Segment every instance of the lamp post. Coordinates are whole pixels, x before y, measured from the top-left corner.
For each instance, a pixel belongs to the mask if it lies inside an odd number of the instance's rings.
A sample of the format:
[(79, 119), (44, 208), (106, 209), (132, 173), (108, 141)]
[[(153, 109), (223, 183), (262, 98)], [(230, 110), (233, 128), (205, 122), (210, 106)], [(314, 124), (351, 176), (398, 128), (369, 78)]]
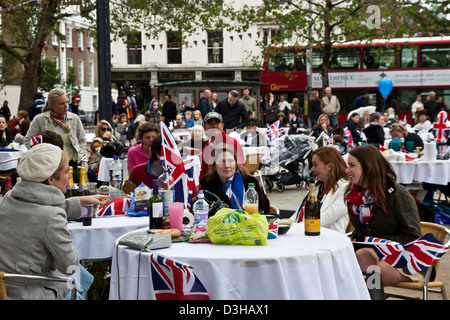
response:
[(112, 121), (111, 94), (111, 61), (110, 38), (110, 23), (109, 0), (96, 0), (97, 26), (97, 33), (98, 79), (99, 100), (98, 107), (100, 119), (104, 119), (111, 123)]

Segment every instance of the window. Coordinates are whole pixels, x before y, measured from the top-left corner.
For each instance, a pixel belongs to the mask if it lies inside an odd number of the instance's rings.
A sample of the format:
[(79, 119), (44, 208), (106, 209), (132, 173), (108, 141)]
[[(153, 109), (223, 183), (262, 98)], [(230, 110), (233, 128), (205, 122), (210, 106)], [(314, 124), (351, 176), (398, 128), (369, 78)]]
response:
[(270, 57), (268, 63), (268, 71), (271, 72), (284, 72), (293, 71), (294, 69), (294, 65), (295, 61), (294, 56), (294, 51), (291, 49), (286, 49), (281, 52), (274, 52)]
[(417, 48), (407, 47), (401, 47), (399, 51), (399, 61), (398, 59), (399, 68), (416, 68), (417, 66), (418, 50)]
[(182, 51), (181, 36), (181, 32), (177, 31), (168, 31), (167, 34), (167, 63), (170, 64), (181, 64), (182, 62)]
[(73, 59), (71, 58), (67, 58), (67, 72), (69, 72), (69, 68), (72, 67), (73, 67)]
[(314, 71), (318, 71), (321, 70), (323, 63), (323, 54), (321, 50), (316, 50), (313, 50), (311, 57), (312, 63), (312, 68)]
[(208, 45), (208, 63), (223, 63), (223, 32), (224, 31), (221, 30), (217, 31), (208, 31), (207, 35), (208, 37), (207, 43)]
[(306, 71), (306, 54), (305, 50), (298, 50), (296, 54), (296, 70), (299, 71)]
[(51, 37), (52, 45), (57, 46), (58, 44), (58, 39), (55, 33), (53, 31)]
[(72, 28), (66, 28), (66, 46), (68, 47), (72, 47)]
[(59, 60), (57, 56), (52, 56), (52, 60), (55, 64), (57, 69), (59, 68)]
[(89, 52), (93, 53), (94, 51), (94, 38), (90, 36), (88, 39)]
[(421, 60), (420, 67), (423, 68), (450, 67), (450, 45), (427, 45), (421, 47), (420, 52), (420, 58)]
[(89, 78), (89, 87), (94, 87), (94, 64), (93, 62), (89, 62), (88, 76)]
[(83, 42), (83, 33), (84, 32), (80, 31), (78, 33), (78, 47), (82, 50), (84, 49)]
[(391, 46), (381, 46), (377, 47), (367, 47), (363, 49), (364, 69), (391, 69), (395, 68), (395, 47)]
[(330, 61), (330, 66), (331, 70), (353, 70), (360, 69), (360, 48), (342, 47), (344, 48), (336, 48), (332, 49)]
[(83, 86), (84, 84), (84, 62), (81, 60), (79, 60), (78, 63), (78, 82), (80, 86)]
[(129, 34), (127, 37), (127, 52), (128, 64), (142, 64), (142, 44), (141, 33), (139, 32), (134, 32), (136, 33)]
[(98, 108), (98, 97), (97, 95), (93, 95), (92, 98), (92, 104), (93, 110), (97, 110)]

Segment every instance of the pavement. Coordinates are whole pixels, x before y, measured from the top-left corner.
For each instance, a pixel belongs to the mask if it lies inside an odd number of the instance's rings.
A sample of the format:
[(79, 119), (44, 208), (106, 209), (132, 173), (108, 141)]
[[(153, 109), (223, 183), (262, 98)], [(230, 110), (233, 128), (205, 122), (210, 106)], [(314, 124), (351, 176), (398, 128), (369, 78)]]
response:
[[(308, 191), (304, 187), (298, 188), (294, 185), (287, 186), (284, 192), (277, 191), (276, 187), (270, 192), (266, 190), (267, 197), (269, 198), (271, 204), (279, 209), (281, 217), (286, 218), (290, 217), (300, 205), (303, 199), (307, 195)], [(437, 279), (443, 282), (450, 298), (450, 252), (447, 252), (441, 259)], [(384, 289), (386, 293), (405, 294), (412, 297), (421, 298), (423, 293), (420, 291), (407, 290), (398, 288), (389, 287)], [(429, 300), (442, 300), (442, 296), (439, 293), (429, 292)], [(438, 199), (439, 196), (437, 192), (434, 199)], [(390, 297), (389, 300), (397, 300), (393, 297)], [(450, 224), (446, 226), (450, 229)]]

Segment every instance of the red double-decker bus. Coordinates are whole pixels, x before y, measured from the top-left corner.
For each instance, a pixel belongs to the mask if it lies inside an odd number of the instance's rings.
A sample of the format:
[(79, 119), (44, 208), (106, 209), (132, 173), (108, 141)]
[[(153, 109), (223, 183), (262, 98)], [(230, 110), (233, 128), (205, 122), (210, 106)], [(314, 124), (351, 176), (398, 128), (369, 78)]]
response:
[[(375, 40), (369, 43), (352, 42), (333, 46), (331, 57), (331, 64), (329, 74), (329, 85), (340, 101), (342, 114), (338, 115), (340, 125), (346, 121), (347, 115), (355, 98), (361, 95), (361, 91), (365, 89), (369, 90), (369, 100), (367, 105), (376, 106), (379, 111), (383, 110), (384, 100), (378, 90), (378, 83), (383, 74), (393, 81), (393, 90), (387, 100), (388, 104), (396, 104), (399, 118), (405, 114), (409, 117), (412, 104), (418, 95), (422, 95), (422, 103), (430, 91), (435, 91), (437, 97), (442, 97), (447, 107), (450, 102), (450, 36), (429, 37), (393, 39), (389, 41), (383, 40)], [(291, 46), (274, 48), (273, 52), (266, 56), (261, 74), (262, 94), (273, 92), (277, 98), (283, 94), (290, 103), (296, 96), (303, 105), (307, 88), (308, 79), (306, 71), (306, 48), (296, 48)], [(319, 48), (313, 48), (311, 57), (312, 61), (312, 90), (322, 91), (322, 82), (320, 72), (322, 66), (323, 54)]]

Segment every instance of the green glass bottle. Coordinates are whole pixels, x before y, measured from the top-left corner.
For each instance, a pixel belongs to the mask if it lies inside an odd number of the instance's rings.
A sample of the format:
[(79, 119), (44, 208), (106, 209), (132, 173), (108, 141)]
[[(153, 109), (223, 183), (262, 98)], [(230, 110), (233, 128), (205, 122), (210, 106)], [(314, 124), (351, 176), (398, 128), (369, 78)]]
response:
[(161, 196), (158, 191), (158, 182), (157, 180), (153, 180), (153, 193), (149, 200), (148, 212), (149, 218), (149, 225), (150, 229), (162, 229), (163, 227), (163, 200)]
[(77, 192), (74, 185), (73, 176), (73, 167), (70, 166), (69, 169), (69, 171), (71, 175), (71, 177), (69, 181), (69, 184), (66, 190), (65, 197), (65, 198), (69, 198), (77, 195)]
[(80, 167), (80, 176), (78, 190), (78, 196), (86, 196), (90, 195), (90, 193), (87, 186), (86, 175), (86, 168), (84, 167)]
[(316, 236), (320, 235), (320, 205), (316, 194), (315, 181), (315, 176), (311, 171), (310, 178), (310, 188), (307, 200), (305, 204), (304, 223), (305, 235), (310, 236)]

